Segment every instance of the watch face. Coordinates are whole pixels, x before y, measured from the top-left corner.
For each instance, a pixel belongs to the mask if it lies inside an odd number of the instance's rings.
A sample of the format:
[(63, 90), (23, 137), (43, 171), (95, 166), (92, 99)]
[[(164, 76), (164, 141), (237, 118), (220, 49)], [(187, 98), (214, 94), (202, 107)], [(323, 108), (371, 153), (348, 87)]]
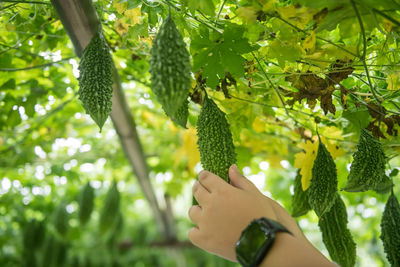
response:
[(251, 266), (255, 260), (258, 258), (261, 253), (261, 249), (263, 251), (266, 245), (267, 247), (272, 239), (270, 235), (268, 230), (259, 223), (253, 222), (246, 229), (242, 234), (237, 244), (236, 249), (237, 256), (240, 263), (245, 266)]

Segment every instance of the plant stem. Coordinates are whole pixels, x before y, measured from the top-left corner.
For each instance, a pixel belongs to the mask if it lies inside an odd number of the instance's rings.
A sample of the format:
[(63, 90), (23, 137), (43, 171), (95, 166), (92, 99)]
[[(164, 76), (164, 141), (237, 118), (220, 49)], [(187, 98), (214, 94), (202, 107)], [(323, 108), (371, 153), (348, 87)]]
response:
[(3, 0), (0, 2), (13, 3), (18, 3), (16, 4), (23, 3), (32, 4), (36, 4), (51, 5), (51, 3), (49, 2), (33, 1), (28, 1), (12, 0)]
[(381, 117), (380, 115), (379, 125), (380, 125), (382, 118), (382, 106), (380, 100), (379, 101), (376, 91), (375, 93), (375, 88), (373, 87), (369, 73), (368, 67), (366, 63), (366, 58), (365, 60), (366, 55), (367, 43), (365, 31), (361, 16), (355, 3), (354, 0), (350, 0), (351, 3), (356, 14), (360, 27), (363, 39), (363, 52), (360, 58), (364, 66), (364, 68), (366, 73), (369, 86), (374, 97), (380, 107), (380, 111)]
[(69, 58), (60, 59), (62, 60), (47, 63), (33, 66), (22, 68), (0, 68), (0, 71), (5, 72), (11, 72), (22, 71), (34, 69), (47, 67), (62, 62), (67, 61), (76, 57), (67, 57)]
[[(220, 33), (222, 33), (223, 32), (219, 29), (194, 16), (188, 13), (183, 13), (187, 16), (193, 19), (209, 28)], [(167, 0), (162, 0), (160, 1), (171, 7), (177, 10), (177, 11), (181, 11), (182, 9), (178, 7), (171, 3)]]
[(289, 118), (290, 118), (296, 123), (294, 124), (298, 124), (298, 121), (290, 115), (286, 107), (286, 104), (279, 91), (276, 87), (272, 82), (264, 69), (261, 64), (259, 60), (252, 51), (251, 53), (252, 55), (256, 60), (266, 79), (267, 79), (271, 86), (274, 90), (278, 96), (284, 109), (285, 109), (285, 112)]
[[(323, 41), (333, 45), (346, 52), (356, 57), (358, 57), (358, 55), (335, 43), (331, 41), (318, 36), (316, 36), (316, 38)], [(282, 21), (283, 22), (287, 24), (295, 29), (300, 32), (306, 33), (306, 31), (302, 29), (299, 28), (288, 21), (284, 19), (281, 16), (277, 15), (272, 16), (275, 17)]]
[(374, 8), (372, 9), (373, 11), (374, 12), (385, 18), (398, 26), (400, 26), (400, 22), (394, 19), (381, 11)]
[(224, 0), (220, 7), (219, 11), (215, 19), (215, 26), (217, 26), (217, 22), (220, 15), (225, 4), (227, 0)]

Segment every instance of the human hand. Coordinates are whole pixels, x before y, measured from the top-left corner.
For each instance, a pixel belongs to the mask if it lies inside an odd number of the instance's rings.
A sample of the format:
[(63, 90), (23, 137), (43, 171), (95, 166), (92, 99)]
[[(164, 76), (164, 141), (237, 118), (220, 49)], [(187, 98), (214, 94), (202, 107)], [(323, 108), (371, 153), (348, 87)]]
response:
[(302, 242), (308, 242), (293, 219), (283, 207), (273, 200), (263, 195), (254, 185), (254, 184), (241, 174), (236, 166), (232, 165), (229, 170), (230, 184), (229, 184), (211, 172), (203, 171), (198, 175), (198, 180), (193, 187), (193, 194), (199, 205), (192, 206), (189, 210), (189, 217), (197, 225), (189, 230), (189, 238), (193, 244), (209, 252), (232, 261), (236, 261), (235, 245), (239, 238), (241, 233), (253, 219), (264, 217), (280, 222), (283, 225), (297, 238)]

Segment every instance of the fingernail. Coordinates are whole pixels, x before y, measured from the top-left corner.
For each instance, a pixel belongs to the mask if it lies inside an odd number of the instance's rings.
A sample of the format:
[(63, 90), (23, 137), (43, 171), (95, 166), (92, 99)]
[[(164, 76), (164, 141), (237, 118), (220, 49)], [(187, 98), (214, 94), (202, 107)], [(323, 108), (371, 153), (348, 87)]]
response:
[(235, 164), (233, 164), (232, 167), (235, 171), (239, 172), (238, 166)]

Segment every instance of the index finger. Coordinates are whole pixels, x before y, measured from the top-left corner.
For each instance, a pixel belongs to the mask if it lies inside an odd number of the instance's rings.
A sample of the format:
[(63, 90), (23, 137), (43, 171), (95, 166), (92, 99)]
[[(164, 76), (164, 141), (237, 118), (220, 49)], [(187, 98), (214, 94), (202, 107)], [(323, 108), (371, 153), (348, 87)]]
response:
[(222, 187), (230, 184), (226, 183), (223, 179), (211, 172), (203, 170), (203, 171), (200, 172), (198, 176), (198, 179), (201, 185), (204, 187), (211, 193), (216, 190), (216, 188)]

